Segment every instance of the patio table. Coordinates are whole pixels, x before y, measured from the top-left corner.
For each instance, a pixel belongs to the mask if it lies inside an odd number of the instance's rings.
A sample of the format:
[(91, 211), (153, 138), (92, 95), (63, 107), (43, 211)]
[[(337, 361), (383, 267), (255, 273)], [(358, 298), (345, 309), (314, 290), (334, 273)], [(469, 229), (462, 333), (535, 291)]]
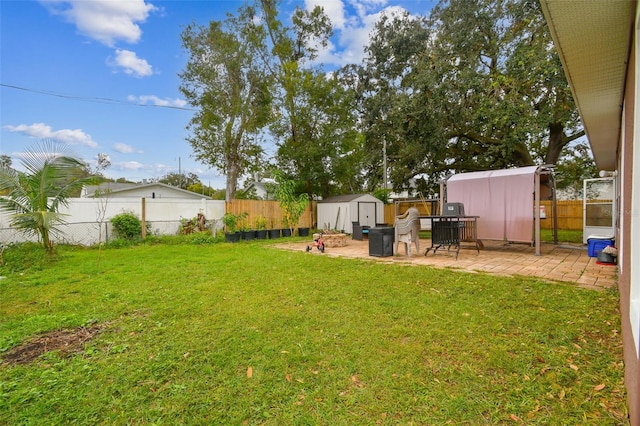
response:
[(452, 215), (442, 216), (422, 216), (420, 217), (431, 220), (431, 246), (427, 248), (424, 254), (426, 256), (429, 251), (433, 249), (434, 255), (440, 247), (447, 246), (449, 252), (452, 246), (456, 246), (456, 260), (458, 257), (461, 242), (473, 242), (478, 253), (483, 244), (477, 237), (477, 220), (480, 216), (450, 216)]

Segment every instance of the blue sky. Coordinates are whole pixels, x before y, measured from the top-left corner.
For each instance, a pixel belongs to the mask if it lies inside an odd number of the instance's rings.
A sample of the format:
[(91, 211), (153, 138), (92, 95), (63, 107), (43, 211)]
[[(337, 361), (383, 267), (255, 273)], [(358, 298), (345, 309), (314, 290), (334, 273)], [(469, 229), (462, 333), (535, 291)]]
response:
[[(205, 184), (224, 189), (224, 175), (193, 159), (185, 128), (193, 113), (179, 93), (180, 73), (188, 57), (180, 45), (180, 34), (185, 25), (194, 22), (205, 25), (212, 20), (222, 20), (227, 12), (234, 13), (244, 2), (232, 0), (187, 1), (103, 0), (0, 0), (0, 147), (0, 153), (11, 156), (14, 166), (20, 170), (20, 154), (39, 139), (55, 138), (69, 145), (74, 153), (92, 165), (100, 152), (108, 154), (112, 165), (103, 174), (113, 178), (123, 177), (133, 181), (161, 177), (171, 172), (196, 173)], [(369, 33), (381, 13), (401, 8), (415, 14), (426, 14), (433, 5), (433, 0), (283, 0), (281, 13), (284, 18), (295, 6), (308, 7), (320, 4), (331, 18), (335, 33), (330, 46), (320, 56), (319, 60), (329, 68), (360, 62)]]

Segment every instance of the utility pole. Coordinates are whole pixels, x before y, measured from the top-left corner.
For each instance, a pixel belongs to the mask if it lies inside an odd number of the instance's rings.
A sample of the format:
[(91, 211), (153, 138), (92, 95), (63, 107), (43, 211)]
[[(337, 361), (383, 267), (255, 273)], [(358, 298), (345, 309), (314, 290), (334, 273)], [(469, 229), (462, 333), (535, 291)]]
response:
[(387, 188), (387, 179), (388, 181), (387, 174), (387, 164), (386, 143), (386, 137), (383, 136), (383, 179), (384, 183), (383, 187), (386, 192)]

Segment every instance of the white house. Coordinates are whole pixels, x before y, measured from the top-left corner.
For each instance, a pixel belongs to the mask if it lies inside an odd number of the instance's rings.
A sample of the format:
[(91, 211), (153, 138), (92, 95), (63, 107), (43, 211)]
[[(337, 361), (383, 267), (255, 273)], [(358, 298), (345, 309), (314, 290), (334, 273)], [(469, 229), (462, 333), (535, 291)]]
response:
[(189, 191), (158, 182), (137, 184), (108, 182), (95, 186), (87, 186), (82, 189), (81, 198), (96, 197), (102, 197), (106, 196), (118, 198), (126, 198), (169, 199), (184, 199), (195, 200), (206, 199), (210, 201), (211, 197)]

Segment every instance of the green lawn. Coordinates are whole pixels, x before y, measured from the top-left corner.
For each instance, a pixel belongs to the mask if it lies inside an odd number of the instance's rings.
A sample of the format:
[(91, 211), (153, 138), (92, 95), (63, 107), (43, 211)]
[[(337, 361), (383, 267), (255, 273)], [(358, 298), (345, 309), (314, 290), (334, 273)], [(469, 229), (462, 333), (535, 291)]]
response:
[[(560, 243), (583, 244), (583, 234), (582, 230), (578, 231), (574, 230), (558, 230), (558, 242)], [(549, 229), (541, 229), (541, 241), (545, 243), (554, 243), (553, 231)], [(420, 231), (420, 238), (429, 239), (431, 238), (431, 231)]]
[(444, 424), (627, 425), (617, 291), (590, 291), (567, 284), (550, 284), (541, 281), (329, 257), (318, 254), (282, 251), (257, 243), (148, 245), (115, 249), (76, 249), (59, 247), (55, 261), (47, 261), (34, 250), (11, 248), (5, 251), (0, 283), (0, 358), (7, 358), (17, 346), (46, 332), (77, 327), (103, 327), (95, 337), (83, 343), (78, 353), (48, 352), (28, 364), (0, 363), (0, 424), (107, 424), (296, 425)]

